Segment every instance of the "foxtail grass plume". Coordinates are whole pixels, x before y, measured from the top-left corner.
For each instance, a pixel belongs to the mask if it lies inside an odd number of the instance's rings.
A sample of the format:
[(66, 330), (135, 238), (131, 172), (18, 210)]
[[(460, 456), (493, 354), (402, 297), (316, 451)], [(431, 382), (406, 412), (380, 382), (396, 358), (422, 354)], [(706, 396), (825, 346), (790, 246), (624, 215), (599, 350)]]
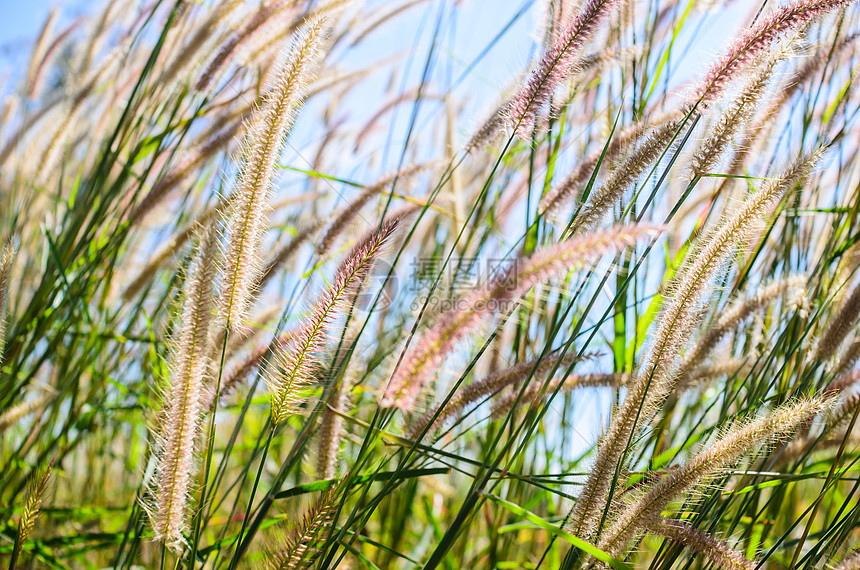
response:
[(546, 104), (556, 87), (573, 72), (578, 54), (612, 10), (622, 0), (588, 0), (577, 17), (569, 25), (565, 26), (553, 40), (551, 46), (544, 54), (529, 80), (507, 109), (507, 122), (521, 138), (528, 139), (540, 108)]
[(131, 281), (127, 288), (122, 293), (122, 298), (127, 301), (132, 300), (146, 285), (150, 283), (158, 270), (170, 259), (198, 232), (200, 228), (210, 226), (215, 218), (223, 213), (223, 204), (219, 203), (208, 208), (194, 219), (177, 230), (156, 250), (136, 276)]
[(252, 128), (245, 140), (244, 160), (234, 194), (231, 199), (232, 211), (229, 215), (226, 227), (227, 243), (225, 252), (221, 294), (218, 308), (219, 328), (237, 330), (244, 322), (260, 272), (260, 246), (267, 223), (267, 209), (275, 172), (275, 166), (297, 109), (304, 97), (306, 83), (321, 57), (326, 34), (323, 18), (316, 18), (308, 21), (295, 40), (286, 60), (274, 76), (274, 85), (252, 122)]
[(646, 529), (650, 532), (662, 536), (689, 548), (693, 551), (714, 563), (716, 567), (734, 570), (754, 570), (757, 561), (747, 559), (743, 553), (732, 548), (724, 542), (694, 528), (690, 525), (682, 522), (657, 516), (646, 522)]
[(274, 254), (267, 262), (260, 277), (259, 286), (262, 289), (273, 278), (277, 275), (278, 269), (282, 267), (285, 263), (293, 257), (302, 245), (312, 237), (323, 226), (324, 220), (315, 220), (297, 231), (293, 237), (276, 250)]
[(425, 334), (408, 350), (385, 388), (380, 404), (384, 408), (396, 407), (404, 411), (412, 411), (418, 395), (441, 363), (458, 342), (513, 301), (517, 300), (537, 284), (562, 275), (600, 257), (607, 252), (618, 250), (635, 243), (639, 239), (657, 234), (660, 230), (653, 226), (629, 226), (612, 228), (574, 238), (537, 252), (527, 259), (519, 260), (511, 270), (496, 275), (483, 287), (466, 297), (458, 307), (442, 314)]
[(205, 411), (207, 380), (211, 372), (210, 349), (208, 342), (213, 299), (212, 286), (215, 274), (217, 245), (216, 232), (212, 228), (201, 239), (185, 285), (185, 296), (179, 331), (173, 343), (168, 384), (165, 394), (165, 405), (158, 418), (162, 425), (156, 425), (156, 471), (152, 489), (153, 503), (146, 505), (153, 528), (155, 539), (174, 549), (179, 549), (184, 543), (183, 531), (187, 530), (191, 513), (192, 486), (201, 434), (201, 421)]
[(680, 122), (668, 121), (654, 129), (630, 155), (610, 174), (598, 190), (591, 196), (578, 215), (575, 222), (575, 227), (579, 229), (589, 229), (596, 225), (611, 208), (622, 199), (625, 193), (653, 163), (659, 159), (666, 149), (670, 141), (674, 138), (682, 126)]
[(860, 369), (858, 369), (838, 376), (827, 385), (827, 390), (840, 393), (847, 389), (852, 388), (859, 379), (860, 381)]
[[(259, 344), (249, 351), (243, 357), (235, 359), (228, 366), (223, 376), (218, 396), (219, 400), (223, 401), (236, 391), (239, 387), (250, 375), (253, 370), (263, 365), (265, 356), (270, 352), (274, 352), (280, 348), (286, 348), (292, 337), (292, 332), (286, 332), (267, 342)], [(209, 392), (209, 399), (207, 409), (211, 411), (215, 409), (219, 403), (215, 399), (215, 392)]]
[(44, 62), (59, 14), (59, 8), (55, 5), (51, 10), (42, 27), (33, 49), (30, 59), (30, 64), (25, 79), (25, 87), (28, 98), (33, 99), (37, 95), (41, 84), (41, 80), (44, 70)]
[(836, 46), (821, 45), (814, 55), (804, 59), (802, 67), (793, 75), (789, 76), (772, 98), (766, 109), (762, 111), (750, 127), (750, 131), (756, 133), (768, 131), (779, 122), (774, 120), (787, 103), (792, 100), (795, 94), (802, 89), (811, 81), (818, 76), (821, 69), (832, 63), (834, 58), (851, 47), (860, 35), (860, 33), (854, 33), (839, 41)]
[(14, 570), (23, 544), (29, 537), (38, 519), (41, 507), (51, 474), (53, 461), (46, 468), (33, 472), (27, 487), (27, 493), (18, 524), (17, 534), (9, 567)]
[(516, 406), (527, 406), (538, 400), (545, 394), (550, 394), (557, 390), (568, 392), (581, 388), (606, 387), (621, 388), (629, 382), (631, 376), (626, 373), (591, 373), (563, 375), (552, 378), (546, 385), (546, 389), (540, 382), (530, 383), (521, 394), (518, 390), (502, 398), (490, 408), (490, 418), (499, 419)]
[(842, 352), (839, 357), (835, 372), (836, 375), (845, 374), (849, 372), (856, 364), (860, 356), (860, 337), (855, 336), (848, 344)]
[(679, 374), (683, 375), (697, 366), (701, 366), (720, 341), (750, 315), (767, 306), (775, 300), (784, 295), (793, 292), (802, 294), (805, 288), (807, 280), (806, 275), (795, 275), (772, 283), (757, 290), (750, 296), (734, 303), (727, 308), (716, 322), (708, 327), (702, 336), (691, 349), (684, 354), (684, 358), (679, 366)]
[(624, 508), (599, 541), (598, 547), (613, 555), (619, 555), (638, 531), (642, 529), (643, 524), (659, 514), (672, 500), (715, 475), (724, 468), (734, 464), (747, 454), (760, 447), (762, 443), (774, 442), (786, 439), (802, 424), (811, 420), (830, 405), (831, 399), (820, 396), (788, 403), (760, 417), (733, 427), (725, 435), (706, 447), (680, 468), (668, 471), (665, 475), (649, 486), (645, 492), (631, 504)]
[(818, 343), (816, 357), (821, 360), (828, 360), (835, 354), (849, 333), (856, 325), (860, 316), (860, 285), (857, 285), (850, 294), (842, 300), (841, 304), (831, 317), (831, 321)]
[(0, 255), (0, 364), (2, 366), (5, 346), (7, 322), (6, 322), (11, 274), (14, 261), (16, 254), (16, 250), (12, 242), (8, 241), (4, 246)]
[[(123, 300), (129, 301), (134, 298), (146, 285), (150, 284), (156, 274), (188, 241), (195, 233), (198, 228), (220, 223), (216, 218), (223, 216), (229, 205), (228, 200), (219, 200), (201, 213), (195, 218), (177, 230), (156, 250), (122, 293)], [(267, 282), (267, 278), (273, 276), (275, 270), (292, 252), (286, 251), (282, 248), (264, 270), (260, 280), (260, 289)], [(309, 200), (317, 195), (313, 193), (305, 193), (278, 201), (272, 206), (276, 209), (295, 203)], [(295, 246), (301, 245), (302, 240), (298, 240)], [(308, 228), (309, 233), (314, 229)]]
[(272, 420), (276, 425), (298, 410), (298, 406), (305, 400), (308, 388), (312, 386), (321, 361), (321, 354), (328, 340), (328, 329), (343, 307), (350, 294), (354, 292), (363, 280), (377, 256), (396, 230), (400, 222), (400, 217), (383, 224), (381, 228), (356, 245), (346, 257), (336, 273), (332, 284), (323, 293), (311, 310), (311, 315), (294, 335), (287, 348), (278, 350), (267, 368), (265, 378), (271, 397)]
[(223, 0), (212, 7), (210, 15), (185, 41), (175, 57), (166, 67), (159, 80), (161, 84), (171, 84), (173, 80), (181, 76), (188, 67), (198, 60), (197, 55), (208, 44), (210, 39), (216, 36), (218, 27), (225, 22), (229, 22), (237, 8), (242, 4), (238, 0)]
[(188, 151), (181, 161), (161, 178), (155, 182), (149, 191), (135, 206), (128, 218), (131, 225), (137, 224), (174, 188), (198, 169), (200, 165), (220, 151), (235, 137), (242, 125), (241, 120), (236, 120), (233, 124), (229, 125), (213, 135), (207, 140), (192, 150)]
[(314, 544), (324, 539), (330, 528), (336, 506), (337, 486), (333, 486), (324, 492), (316, 502), (306, 511), (288, 539), (286, 546), (274, 553), (268, 562), (266, 567), (272, 570), (295, 570), (308, 567), (317, 549)]
[(53, 392), (49, 392), (31, 400), (22, 402), (7, 409), (0, 416), (0, 435), (2, 435), (6, 430), (15, 425), (28, 415), (40, 409), (51, 400), (54, 396)]
[(733, 79), (744, 69), (761, 61), (766, 50), (779, 36), (788, 31), (795, 30), (821, 16), (852, 4), (857, 0), (793, 0), (793, 1), (769, 13), (738, 36), (732, 43), (725, 54), (716, 62), (705, 76), (694, 99), (705, 108), (724, 91), (729, 82)]
[(27, 487), (27, 492), (18, 526), (18, 540), (23, 543), (30, 535), (38, 518), (44, 496), (50, 477), (52, 470), (52, 463), (49, 463), (47, 467), (33, 473)]
[(468, 155), (490, 143), (503, 132), (503, 126), (509, 115), (513, 100), (505, 100), (499, 107), (495, 108), (491, 114), (481, 123), (470, 137), (464, 147), (463, 154)]
[(806, 177), (822, 155), (822, 149), (798, 160), (778, 179), (770, 182), (748, 199), (733, 215), (726, 217), (692, 254), (673, 281), (669, 298), (657, 318), (653, 344), (628, 392), (616, 413), (605, 438), (600, 444), (595, 463), (570, 517), (573, 534), (584, 538), (591, 536), (601, 511), (600, 505), (607, 500), (611, 478), (624, 454), (630, 439), (636, 433), (644, 418), (650, 415), (671, 392), (677, 383), (676, 359), (689, 339), (698, 320), (699, 301), (715, 272), (739, 244), (743, 246), (752, 236), (763, 219), (786, 193)]
[[(847, 422), (851, 419), (860, 402), (860, 385), (857, 384), (857, 379), (860, 373), (854, 373), (841, 380), (842, 385), (840, 390), (836, 393), (834, 404), (827, 415), (826, 422), (828, 430)], [(847, 380), (854, 378), (854, 382), (848, 383)]]
[(491, 374), (479, 381), (475, 382), (456, 392), (444, 407), (437, 407), (414, 421), (407, 432), (407, 438), (414, 439), (433, 421), (432, 425), (427, 429), (428, 433), (434, 432), (450, 418), (459, 414), (470, 405), (515, 383), (525, 380), (530, 374), (537, 378), (556, 367), (569, 367), (575, 360), (574, 355), (566, 354), (563, 358), (558, 355), (550, 355), (538, 360), (530, 360), (516, 364), (504, 370)]
[(103, 62), (94, 70), (86, 75), (78, 88), (69, 99), (68, 104), (62, 111), (62, 118), (42, 154), (36, 181), (41, 185), (47, 184), (51, 176), (56, 172), (69, 138), (73, 135), (80, 116), (83, 112), (85, 102), (102, 81), (103, 77), (111, 72), (119, 61), (119, 49), (107, 56)]
[(83, 19), (79, 18), (74, 20), (55, 36), (51, 42), (46, 47), (39, 63), (35, 68), (32, 76), (28, 76), (28, 90), (27, 94), (29, 98), (34, 100), (38, 98), (42, 92), (45, 84), (45, 79), (48, 71), (62, 52), (64, 46), (69, 40), (71, 36), (82, 20)]
[(224, 350), (224, 358), (230, 359), (240, 352), (245, 346), (256, 341), (267, 330), (272, 330), (271, 324), (283, 314), (285, 307), (283, 303), (276, 302), (255, 312), (249, 319), (249, 326), (243, 330), (231, 336)]
[(752, 117), (765, 94), (775, 67), (784, 58), (781, 53), (779, 57), (770, 58), (742, 89), (740, 93), (732, 102), (729, 107), (719, 118), (693, 156), (691, 162), (691, 173), (694, 178), (699, 177), (710, 172), (718, 162), (736, 134)]
[(339, 380), (335, 380), (331, 395), (322, 412), (319, 436), (319, 446), (317, 460), (317, 476), (321, 479), (329, 479), (335, 477), (340, 448), (340, 444), (344, 433), (342, 414), (346, 412), (350, 401), (350, 395), (351, 385), (349, 373), (345, 373)]
[(634, 143), (650, 129), (652, 135), (660, 130), (665, 124), (674, 123), (680, 125), (680, 121), (686, 114), (678, 112), (671, 112), (657, 115), (646, 121), (637, 122), (615, 133), (605, 145), (595, 150), (576, 166), (572, 172), (559, 184), (553, 188), (541, 199), (538, 208), (544, 215), (551, 215), (572, 198), (583, 190), (583, 186), (602, 162), (610, 161), (615, 158), (632, 143)]
[(278, 0), (267, 3), (259, 8), (247, 22), (220, 46), (219, 50), (201, 74), (194, 86), (195, 91), (206, 92), (220, 72), (242, 46), (247, 43), (280, 12), (294, 4), (296, 0)]
[(345, 229), (351, 220), (357, 216), (362, 208), (372, 199), (396, 181), (404, 181), (421, 172), (433, 167), (437, 163), (429, 162), (406, 167), (395, 173), (387, 175), (376, 182), (367, 186), (336, 215), (318, 242), (316, 251), (319, 256), (325, 256), (331, 248), (337, 238)]

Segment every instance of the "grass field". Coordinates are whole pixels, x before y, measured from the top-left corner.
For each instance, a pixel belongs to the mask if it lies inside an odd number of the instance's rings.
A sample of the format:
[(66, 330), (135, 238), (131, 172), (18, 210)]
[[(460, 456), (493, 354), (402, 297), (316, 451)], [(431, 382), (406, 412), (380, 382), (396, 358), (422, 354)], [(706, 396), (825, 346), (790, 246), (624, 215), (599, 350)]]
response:
[(0, 103), (0, 564), (12, 568), (545, 569), (609, 568), (860, 569), (860, 126), (860, 5), (853, 0), (412, 0), (387, 2), (336, 0), (119, 0), (72, 19), (60, 3), (6, 77)]

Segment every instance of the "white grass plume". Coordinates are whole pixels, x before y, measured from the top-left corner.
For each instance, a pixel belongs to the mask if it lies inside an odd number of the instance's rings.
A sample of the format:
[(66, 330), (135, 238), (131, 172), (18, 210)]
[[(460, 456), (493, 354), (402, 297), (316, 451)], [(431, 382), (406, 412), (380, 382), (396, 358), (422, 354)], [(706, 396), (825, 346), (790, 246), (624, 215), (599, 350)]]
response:
[(262, 237), (267, 225), (267, 210), (275, 173), (275, 164), (279, 157), (287, 134), (292, 124), (295, 113), (304, 96), (305, 86), (321, 56), (321, 50), (325, 37), (324, 19), (313, 19), (308, 22), (298, 36), (284, 63), (275, 75), (274, 86), (251, 122), (252, 128), (246, 137), (243, 163), (235, 192), (231, 199), (231, 210), (227, 223), (227, 243), (224, 254), (225, 264), (222, 271), (222, 290), (218, 305), (219, 328), (239, 329), (245, 320), (260, 272), (260, 250)]
[(183, 534), (188, 527), (191, 511), (193, 481), (197, 460), (196, 453), (201, 439), (201, 421), (206, 409), (206, 383), (211, 371), (209, 339), (209, 328), (212, 310), (212, 285), (215, 273), (216, 233), (211, 229), (201, 240), (198, 251), (190, 268), (185, 288), (185, 298), (179, 331), (173, 343), (168, 387), (165, 394), (165, 406), (158, 416), (156, 443), (156, 473), (152, 491), (152, 503), (146, 505), (156, 540), (174, 549), (180, 549), (185, 542)]

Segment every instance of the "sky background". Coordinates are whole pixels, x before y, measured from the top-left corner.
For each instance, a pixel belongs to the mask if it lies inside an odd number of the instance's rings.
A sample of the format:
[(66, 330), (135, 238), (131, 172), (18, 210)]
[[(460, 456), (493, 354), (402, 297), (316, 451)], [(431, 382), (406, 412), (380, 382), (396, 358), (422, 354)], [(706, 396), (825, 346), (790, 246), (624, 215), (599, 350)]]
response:
[(10, 58), (22, 49), (26, 50), (33, 40), (50, 8), (53, 4), (51, 0), (0, 0), (0, 12), (3, 16), (0, 20), (0, 56), (3, 60), (4, 65), (11, 63)]

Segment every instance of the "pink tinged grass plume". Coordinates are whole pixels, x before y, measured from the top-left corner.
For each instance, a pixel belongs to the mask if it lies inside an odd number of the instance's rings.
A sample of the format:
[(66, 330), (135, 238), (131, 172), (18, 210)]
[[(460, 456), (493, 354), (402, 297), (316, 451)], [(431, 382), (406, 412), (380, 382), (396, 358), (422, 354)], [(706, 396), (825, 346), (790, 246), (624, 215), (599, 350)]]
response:
[(223, 376), (220, 390), (218, 395), (219, 401), (215, 401), (215, 393), (210, 391), (207, 407), (210, 411), (215, 410), (220, 403), (228, 398), (246, 381), (254, 370), (259, 368), (263, 365), (266, 354), (276, 351), (278, 347), (286, 348), (292, 337), (292, 333), (286, 332), (268, 342), (257, 345), (241, 358), (234, 359), (227, 368)]
[(30, 66), (27, 71), (25, 79), (25, 88), (29, 98), (34, 99), (37, 94), (43, 71), (43, 62), (46, 56), (59, 14), (59, 9), (56, 5), (50, 12), (41, 29), (38, 37), (34, 45), (30, 60)]
[(334, 244), (339, 235), (341, 235), (348, 225), (359, 213), (362, 208), (373, 198), (383, 192), (389, 191), (391, 185), (396, 181), (402, 182), (413, 176), (436, 166), (436, 162), (427, 162), (406, 167), (395, 173), (387, 175), (376, 182), (367, 186), (336, 215), (318, 242), (316, 250), (319, 256), (325, 256)]
[(181, 76), (184, 70), (196, 62), (198, 53), (205, 47), (210, 39), (216, 36), (219, 26), (230, 20), (241, 3), (234, 0), (224, 0), (213, 7), (210, 16), (197, 27), (184, 43), (160, 77), (160, 84), (172, 84), (176, 78)]
[(583, 8), (579, 16), (563, 29), (554, 40), (552, 45), (545, 53), (523, 89), (512, 101), (507, 110), (508, 123), (520, 137), (525, 139), (530, 137), (529, 130), (535, 123), (537, 113), (548, 101), (556, 87), (573, 73), (578, 53), (593, 35), (614, 6), (618, 5), (621, 0), (589, 0)]
[(848, 373), (856, 364), (860, 356), (860, 338), (855, 337), (845, 348), (840, 355), (835, 370), (835, 375), (840, 375)]
[(468, 140), (463, 151), (466, 156), (474, 151), (484, 147), (490, 143), (504, 132), (503, 126), (510, 113), (510, 109), (513, 102), (512, 100), (505, 100), (502, 104), (493, 111), (478, 127)]
[(326, 403), (322, 413), (321, 419), (318, 456), (317, 461), (317, 476), (322, 479), (329, 479), (335, 477), (340, 448), (340, 444), (344, 433), (343, 420), (341, 414), (345, 413), (350, 403), (350, 384), (348, 375), (344, 375), (334, 386), (330, 399)]
[(296, 110), (304, 98), (307, 80), (320, 59), (325, 36), (323, 19), (317, 18), (308, 21), (296, 39), (285, 61), (275, 76), (274, 84), (251, 122), (252, 127), (245, 140), (244, 162), (241, 169), (227, 224), (227, 240), (224, 254), (223, 287), (219, 301), (219, 328), (238, 330), (244, 323), (260, 273), (260, 250), (263, 234), (267, 226), (267, 213), (275, 172), (275, 164), (281, 153), (286, 136), (292, 124)]
[(500, 419), (516, 406), (527, 406), (537, 401), (544, 396), (551, 394), (556, 390), (567, 392), (586, 387), (610, 387), (619, 388), (627, 384), (630, 379), (630, 375), (625, 373), (587, 373), (579, 374), (561, 375), (550, 380), (545, 388), (541, 382), (535, 382), (529, 385), (522, 394), (517, 390), (499, 400), (490, 410), (490, 416), (494, 419)]
[(211, 370), (210, 349), (208, 345), (213, 296), (212, 285), (215, 274), (217, 245), (216, 232), (210, 229), (202, 239), (195, 257), (189, 270), (179, 332), (173, 342), (168, 388), (165, 393), (165, 406), (158, 416), (156, 447), (157, 466), (152, 490), (153, 500), (147, 507), (156, 540), (178, 550), (184, 543), (183, 532), (187, 529), (191, 513), (192, 481), (196, 465), (196, 452), (200, 443), (202, 417), (206, 411), (207, 395), (206, 382)]
[(669, 121), (654, 129), (632, 153), (610, 174), (602, 185), (590, 198), (577, 217), (575, 224), (577, 228), (587, 229), (596, 225), (624, 196), (627, 191), (652, 164), (660, 158), (673, 138), (681, 127), (679, 122)]
[(583, 190), (585, 185), (601, 162), (605, 163), (615, 158), (629, 145), (636, 142), (640, 137), (644, 136), (645, 131), (651, 129), (651, 137), (660, 132), (666, 124), (671, 123), (676, 125), (676, 132), (685, 113), (672, 112), (658, 115), (646, 122), (637, 122), (614, 134), (604, 147), (602, 145), (581, 161), (573, 171), (559, 184), (553, 188), (541, 199), (538, 209), (545, 215), (551, 215)]
[(726, 54), (719, 59), (705, 76), (695, 98), (702, 106), (707, 106), (723, 92), (730, 81), (744, 69), (761, 61), (768, 47), (783, 33), (799, 28), (821, 16), (854, 3), (857, 0), (794, 0), (763, 17), (756, 23), (740, 34), (730, 46)]
[(517, 300), (537, 284), (563, 275), (585, 263), (598, 259), (605, 253), (618, 250), (635, 243), (638, 239), (658, 233), (658, 228), (651, 226), (614, 227), (575, 238), (537, 252), (527, 259), (519, 260), (512, 270), (496, 276), (486, 285), (464, 299), (459, 308), (443, 313), (415, 345), (408, 349), (385, 389), (380, 404), (384, 408), (398, 408), (405, 411), (413, 411), (417, 396), (430, 380), (434, 372), (453, 349), (457, 343), (513, 301)]
[[(573, 355), (565, 355), (564, 359), (557, 355), (543, 357), (540, 361), (534, 360), (519, 363), (501, 371), (491, 374), (479, 381), (475, 382), (456, 392), (443, 408), (437, 407), (414, 421), (407, 433), (408, 439), (416, 439), (419, 434), (433, 419), (433, 424), (428, 429), (429, 434), (441, 427), (448, 419), (456, 416), (470, 405), (507, 387), (525, 379), (531, 374), (536, 378), (551, 370), (557, 365), (561, 368), (565, 368), (571, 365), (575, 359)], [(438, 415), (434, 421), (433, 415)]]
[(257, 33), (280, 11), (294, 3), (293, 1), (281, 0), (269, 3), (260, 8), (248, 21), (245, 25), (224, 42), (214, 57), (206, 67), (195, 84), (194, 89), (199, 92), (206, 92), (224, 67), (236, 54), (241, 48), (254, 38)]
[(378, 230), (356, 245), (339, 268), (332, 283), (322, 294), (311, 310), (311, 315), (294, 335), (287, 348), (277, 350), (264, 375), (271, 397), (272, 420), (276, 425), (295, 413), (304, 400), (308, 389), (313, 385), (321, 364), (321, 353), (325, 348), (329, 337), (328, 332), (332, 322), (340, 314), (347, 300), (363, 280), (381, 250), (391, 237), (401, 221), (397, 218), (386, 223)]
[(167, 196), (169, 192), (198, 170), (203, 163), (225, 147), (234, 137), (240, 129), (242, 122), (237, 121), (218, 132), (205, 142), (192, 150), (188, 151), (180, 162), (162, 177), (154, 183), (149, 192), (135, 206), (129, 217), (129, 223), (133, 225), (138, 223), (160, 202)]
[(590, 535), (608, 497), (611, 479), (632, 435), (636, 433), (644, 418), (655, 410), (676, 385), (679, 379), (675, 365), (676, 359), (689, 339), (698, 320), (699, 302), (714, 274), (736, 248), (750, 240), (760, 224), (784, 195), (806, 177), (824, 152), (820, 149), (794, 163), (779, 179), (770, 182), (762, 189), (754, 194), (732, 215), (725, 218), (721, 224), (704, 239), (704, 243), (693, 252), (687, 265), (678, 274), (672, 284), (673, 293), (658, 316), (653, 344), (626, 396), (614, 417), (606, 437), (601, 444), (593, 467), (578, 499), (571, 517), (572, 533), (584, 538)]
[(716, 122), (693, 156), (691, 163), (691, 173), (693, 177), (699, 177), (712, 171), (738, 132), (752, 117), (756, 109), (764, 96), (775, 67), (783, 58), (779, 57), (770, 59), (759, 72), (755, 74)]
[(642, 528), (643, 523), (656, 517), (672, 500), (716, 475), (723, 469), (736, 463), (745, 455), (756, 450), (764, 443), (786, 440), (801, 424), (808, 422), (830, 405), (830, 399), (819, 396), (788, 403), (758, 418), (741, 424), (731, 429), (721, 438), (709, 445), (678, 469), (671, 470), (651, 485), (639, 498), (622, 510), (598, 543), (600, 549), (617, 556)]
[(264, 288), (267, 283), (277, 275), (279, 269), (297, 253), (301, 246), (315, 234), (322, 227), (324, 220), (318, 219), (309, 223), (297, 231), (294, 236), (275, 251), (274, 255), (269, 259), (261, 273), (259, 283), (259, 288)]

